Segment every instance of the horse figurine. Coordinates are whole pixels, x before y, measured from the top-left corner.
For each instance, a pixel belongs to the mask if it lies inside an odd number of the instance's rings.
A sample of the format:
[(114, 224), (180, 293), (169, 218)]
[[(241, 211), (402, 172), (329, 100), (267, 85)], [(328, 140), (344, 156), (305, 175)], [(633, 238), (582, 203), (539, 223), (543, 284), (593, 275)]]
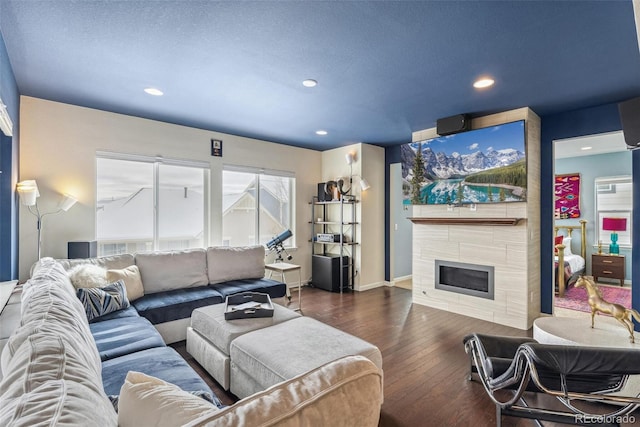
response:
[(634, 336), (634, 328), (631, 316), (640, 323), (640, 313), (633, 309), (628, 309), (621, 305), (604, 300), (599, 288), (590, 276), (581, 276), (574, 285), (577, 287), (584, 287), (589, 295), (588, 302), (591, 308), (591, 327), (594, 328), (594, 319), (596, 312), (609, 314), (625, 326), (629, 333), (631, 343), (635, 343)]

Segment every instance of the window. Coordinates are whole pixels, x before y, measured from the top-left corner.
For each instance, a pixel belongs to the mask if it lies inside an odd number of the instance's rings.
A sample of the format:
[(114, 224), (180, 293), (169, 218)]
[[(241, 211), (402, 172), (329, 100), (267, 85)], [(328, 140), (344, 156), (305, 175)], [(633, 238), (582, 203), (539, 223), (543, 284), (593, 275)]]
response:
[(206, 163), (192, 162), (105, 153), (97, 153), (97, 196), (96, 217), (98, 248), (99, 255), (108, 255), (156, 250), (184, 249), (207, 246), (208, 241), (207, 212), (207, 198), (209, 171)]
[[(222, 224), (223, 244), (227, 246), (236, 246), (265, 244), (272, 238), (287, 229), (293, 229), (293, 199), (295, 180), (292, 174), (286, 172), (257, 170), (229, 166), (225, 166), (223, 173), (223, 185)], [(295, 246), (292, 238), (284, 242), (284, 246), (289, 247)]]
[(626, 219), (626, 229), (617, 232), (618, 236), (618, 244), (622, 247), (631, 247), (631, 237), (632, 195), (632, 178), (629, 176), (621, 177), (603, 177), (595, 179), (596, 201), (596, 245), (601, 241), (603, 245), (609, 245), (611, 242), (611, 231), (603, 229), (604, 218), (622, 218)]

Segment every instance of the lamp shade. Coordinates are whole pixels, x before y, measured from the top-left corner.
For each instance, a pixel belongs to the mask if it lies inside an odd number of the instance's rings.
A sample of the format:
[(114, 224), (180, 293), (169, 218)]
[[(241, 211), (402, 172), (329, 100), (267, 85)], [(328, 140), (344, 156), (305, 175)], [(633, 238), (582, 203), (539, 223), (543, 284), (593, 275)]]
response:
[(347, 153), (345, 156), (345, 158), (347, 165), (351, 165), (353, 163), (354, 159), (354, 154), (352, 153)]
[(366, 191), (367, 190), (371, 187), (369, 183), (363, 178), (361, 178), (360, 181), (360, 186), (362, 191)]
[(605, 217), (603, 220), (603, 230), (612, 231), (625, 231), (626, 227), (627, 219), (625, 218), (614, 218)]
[(66, 212), (67, 211), (77, 202), (76, 198), (67, 194), (64, 194), (64, 198), (61, 203), (60, 205), (60, 209)]
[(17, 183), (17, 191), (20, 197), (22, 204), (26, 206), (34, 206), (36, 203), (36, 199), (40, 196), (36, 181), (34, 180), (25, 180)]

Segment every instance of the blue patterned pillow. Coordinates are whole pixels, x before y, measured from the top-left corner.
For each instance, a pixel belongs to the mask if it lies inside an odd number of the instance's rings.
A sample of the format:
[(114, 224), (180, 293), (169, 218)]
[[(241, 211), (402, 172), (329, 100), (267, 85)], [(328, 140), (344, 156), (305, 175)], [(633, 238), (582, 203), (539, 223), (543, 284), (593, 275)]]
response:
[(77, 296), (84, 306), (87, 317), (90, 322), (93, 319), (118, 310), (126, 308), (130, 306), (129, 300), (127, 298), (126, 290), (123, 280), (118, 281), (101, 288), (96, 287), (92, 288), (81, 288), (77, 289)]

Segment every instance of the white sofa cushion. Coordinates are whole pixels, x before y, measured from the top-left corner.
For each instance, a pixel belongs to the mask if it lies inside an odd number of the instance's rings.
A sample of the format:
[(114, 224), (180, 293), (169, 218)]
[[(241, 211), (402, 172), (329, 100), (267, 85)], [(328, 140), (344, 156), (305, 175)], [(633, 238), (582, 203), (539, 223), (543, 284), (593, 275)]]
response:
[(199, 397), (187, 392), (172, 384), (151, 376), (139, 372), (129, 371), (120, 392), (118, 406), (118, 427), (137, 427), (146, 425), (160, 427), (164, 426), (168, 427), (179, 426), (200, 416), (204, 413), (213, 413), (220, 410), (216, 406)]
[(101, 361), (83, 309), (62, 266), (51, 258), (44, 258), (36, 267), (33, 278), (24, 285), (21, 319), (21, 325), (8, 340), (2, 354), (2, 368), (4, 377), (0, 383), (0, 425), (96, 425), (115, 426), (117, 419), (111, 403), (104, 393), (101, 377)]
[(135, 264), (134, 255), (130, 254), (120, 254), (118, 255), (92, 258), (80, 259), (62, 259), (58, 261), (62, 266), (67, 271), (76, 266), (82, 264), (93, 264), (109, 269), (122, 269)]
[(207, 271), (207, 256), (204, 249), (190, 249), (192, 250), (146, 253), (139, 253), (135, 255), (135, 262), (140, 271), (142, 282), (144, 289), (144, 293), (155, 293), (170, 290), (191, 287), (204, 286), (208, 284)]
[(99, 426), (104, 427), (117, 426), (117, 415), (108, 399), (97, 394), (80, 383), (64, 380), (50, 380), (18, 398), (6, 398), (0, 395), (0, 425), (20, 427), (41, 426), (71, 427), (84, 426)]
[(236, 247), (209, 247), (207, 250), (207, 261), (208, 283), (213, 284), (234, 280), (263, 278), (265, 273), (265, 250), (263, 246), (259, 245), (258, 246)]
[(382, 378), (378, 368), (363, 356), (349, 356), (328, 363), (314, 370), (275, 385), (267, 390), (257, 393), (221, 410), (200, 398), (187, 393), (168, 383), (139, 373), (129, 373), (120, 393), (118, 421), (120, 427), (147, 425), (170, 427), (177, 425), (195, 427), (209, 426), (248, 427), (261, 426), (298, 427), (302, 425), (316, 426), (373, 427), (378, 425), (382, 392)]
[(382, 397), (382, 377), (380, 371), (370, 360), (362, 356), (348, 356), (328, 363), (316, 369), (275, 385), (241, 400), (235, 404), (216, 412), (203, 413), (201, 417), (191, 421), (185, 421), (182, 425), (191, 427), (216, 426), (242, 427), (259, 426), (297, 427), (301, 426), (378, 427)]
[(33, 276), (24, 286), (21, 304), (21, 325), (8, 340), (2, 354), (1, 367), (5, 376), (8, 363), (21, 345), (32, 335), (59, 336), (63, 338), (68, 345), (81, 351), (84, 363), (94, 367), (99, 375), (101, 364), (100, 357), (89, 328), (84, 308), (76, 296), (75, 291), (61, 265), (51, 258), (41, 260)]

